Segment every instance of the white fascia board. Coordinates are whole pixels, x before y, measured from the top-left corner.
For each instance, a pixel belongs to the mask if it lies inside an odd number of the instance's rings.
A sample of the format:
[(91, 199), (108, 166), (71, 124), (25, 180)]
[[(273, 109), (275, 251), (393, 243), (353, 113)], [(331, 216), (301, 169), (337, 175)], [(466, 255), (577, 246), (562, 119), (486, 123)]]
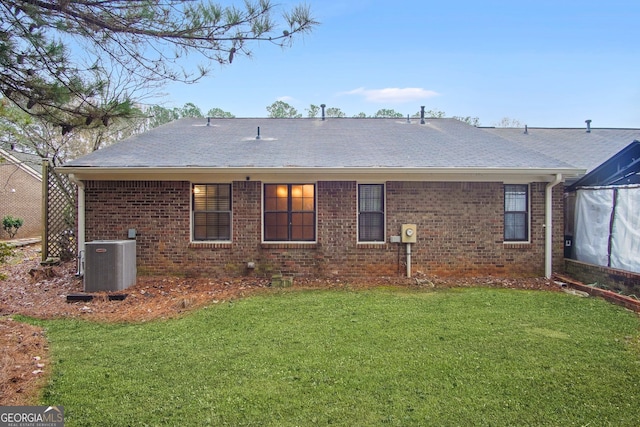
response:
[(3, 157), (16, 166), (32, 176), (39, 181), (42, 181), (42, 176), (30, 166), (24, 162), (12, 155), (8, 152), (6, 150), (0, 149), (0, 156)]
[(169, 181), (176, 180), (196, 181), (205, 179), (210, 180), (216, 178), (231, 181), (258, 180), (267, 182), (285, 179), (292, 180), (318, 180), (335, 181), (372, 179), (390, 181), (449, 181), (518, 183), (537, 182), (551, 182), (558, 173), (569, 177), (582, 175), (587, 171), (575, 168), (557, 169), (493, 168), (391, 168), (384, 167), (348, 168), (315, 168), (275, 167), (261, 168), (227, 167), (217, 168), (195, 167), (158, 168), (136, 167), (120, 167), (116, 168), (106, 167), (60, 167), (55, 170), (65, 174), (72, 174), (79, 180), (153, 180)]

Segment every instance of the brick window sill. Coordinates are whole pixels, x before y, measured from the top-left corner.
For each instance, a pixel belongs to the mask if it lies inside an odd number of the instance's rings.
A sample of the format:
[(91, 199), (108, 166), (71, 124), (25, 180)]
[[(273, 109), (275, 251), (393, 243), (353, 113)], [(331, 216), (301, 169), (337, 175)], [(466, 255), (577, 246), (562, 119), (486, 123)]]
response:
[(504, 245), (505, 249), (527, 249), (531, 248), (531, 242), (504, 242)]
[(387, 249), (387, 244), (384, 242), (376, 243), (372, 243), (366, 242), (368, 243), (357, 243), (357, 249), (376, 249), (383, 250)]
[(190, 242), (187, 248), (194, 249), (228, 249), (232, 248), (232, 242)]
[(265, 249), (313, 249), (317, 248), (317, 243), (294, 243), (292, 242), (280, 243), (262, 242), (261, 247)]

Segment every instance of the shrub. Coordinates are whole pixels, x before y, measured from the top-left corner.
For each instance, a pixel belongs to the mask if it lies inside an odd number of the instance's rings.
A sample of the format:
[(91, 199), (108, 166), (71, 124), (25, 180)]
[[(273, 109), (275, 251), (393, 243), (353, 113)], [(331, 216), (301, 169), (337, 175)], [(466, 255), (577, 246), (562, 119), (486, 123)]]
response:
[(9, 258), (14, 254), (12, 247), (8, 244), (4, 243), (0, 243), (0, 264), (4, 264), (7, 260)]
[(23, 220), (20, 218), (15, 218), (10, 215), (4, 217), (2, 222), (3, 228), (8, 234), (10, 238), (13, 238), (16, 234), (18, 230), (23, 224)]

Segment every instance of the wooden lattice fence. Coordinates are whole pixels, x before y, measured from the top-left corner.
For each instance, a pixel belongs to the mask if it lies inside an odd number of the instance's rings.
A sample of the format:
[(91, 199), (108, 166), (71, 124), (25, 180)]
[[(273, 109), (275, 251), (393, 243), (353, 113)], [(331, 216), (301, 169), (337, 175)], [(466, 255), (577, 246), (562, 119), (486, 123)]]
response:
[(47, 160), (44, 160), (42, 169), (43, 173), (43, 224), (42, 261), (58, 258), (64, 261), (75, 258), (77, 250), (76, 225), (76, 197), (77, 187), (68, 176), (56, 173)]

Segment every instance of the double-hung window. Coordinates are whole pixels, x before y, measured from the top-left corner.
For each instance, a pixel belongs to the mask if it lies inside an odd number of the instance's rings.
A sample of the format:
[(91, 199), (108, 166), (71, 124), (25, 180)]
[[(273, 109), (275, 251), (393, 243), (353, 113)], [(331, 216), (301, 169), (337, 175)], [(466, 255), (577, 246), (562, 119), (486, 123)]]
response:
[(510, 184), (504, 186), (504, 240), (508, 242), (521, 241), (528, 241), (529, 235), (528, 216), (529, 218), (528, 209), (529, 204), (528, 195), (528, 185), (514, 185)]
[(358, 187), (358, 240), (362, 242), (384, 242), (384, 184), (360, 184)]
[(316, 209), (315, 184), (264, 184), (264, 241), (316, 241)]
[(192, 206), (193, 214), (193, 241), (231, 241), (231, 184), (193, 184), (193, 202)]

